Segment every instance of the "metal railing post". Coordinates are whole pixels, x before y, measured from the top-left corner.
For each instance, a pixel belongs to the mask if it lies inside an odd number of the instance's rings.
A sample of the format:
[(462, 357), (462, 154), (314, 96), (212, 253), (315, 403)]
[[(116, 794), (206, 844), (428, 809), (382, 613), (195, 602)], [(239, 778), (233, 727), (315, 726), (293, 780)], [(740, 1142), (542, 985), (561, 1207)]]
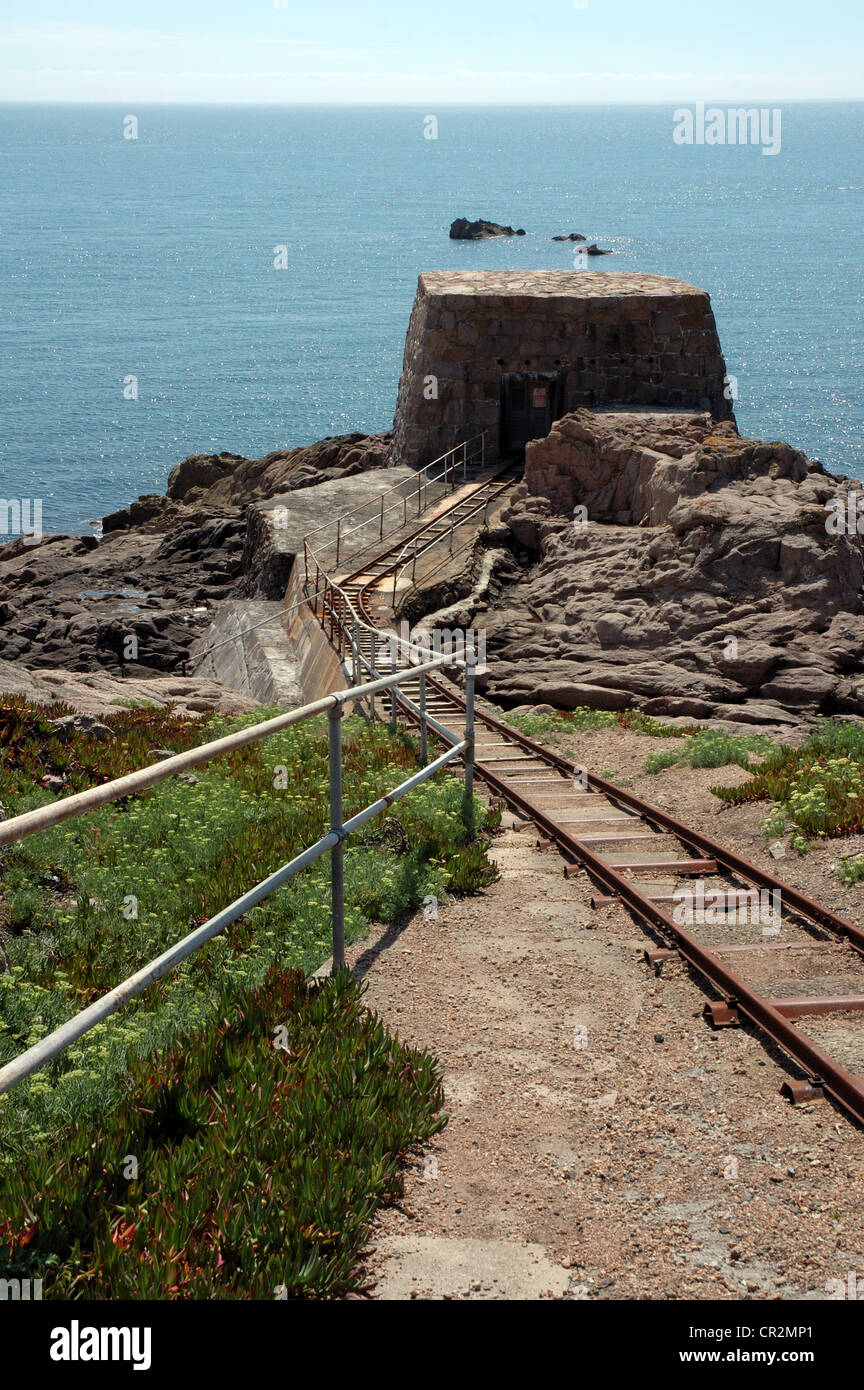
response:
[(391, 702), (390, 725), (391, 732), (396, 733), (398, 726), (398, 708), (397, 687), (394, 685), (391, 690)]
[[(0, 844), (14, 844), (35, 833), (131, 795), (239, 747), (246, 746), (318, 714), (328, 713), (328, 757), (330, 828), (327, 833), (151, 961), (0, 1068), (0, 1096), (8, 1091), (144, 992), (234, 922), (240, 919), (324, 855), (330, 852), (333, 974), (345, 968), (345, 915), (344, 846), (349, 836), (457, 759), (473, 754), (468, 740), (456, 741), (451, 731), (426, 712), (425, 673), (451, 665), (450, 655), (425, 662), (416, 673), (421, 683), (421, 724), (424, 741), (427, 722), (453, 745), (395, 787), (346, 820), (343, 796), (343, 755), (341, 715), (351, 701), (391, 689), (398, 709), (398, 687), (414, 677), (411, 669), (394, 669), (380, 678), (372, 661), (367, 662), (375, 679), (333, 693), (253, 727), (247, 727), (157, 763), (19, 815), (0, 824)], [(341, 611), (332, 606), (333, 585), (328, 586), (332, 612), (350, 612), (351, 605), (343, 600)], [(415, 715), (419, 710), (406, 693), (404, 703)], [(355, 644), (355, 660), (365, 659), (359, 644)], [(339, 622), (344, 638), (350, 634)]]
[(383, 538), (384, 522), (384, 494), (381, 495), (380, 516), (379, 538)]
[(474, 715), (476, 654), (472, 645), (465, 653), (465, 702), (466, 706), (465, 739), (468, 746), (465, 753), (465, 788), (467, 805), (466, 812), (470, 814), (470, 799), (473, 793), (474, 773)]
[(421, 500), (422, 476), (419, 472), (417, 478), (417, 515), (419, 516), (421, 512)]
[(341, 517), (337, 519), (336, 542), (336, 549), (335, 562), (338, 566), (340, 556), (341, 534)]
[(426, 717), (426, 673), (421, 671), (419, 678), (420, 737), (421, 749), (421, 761), (424, 765), (428, 760), (428, 733)]
[(343, 822), (341, 704), (329, 710), (329, 763), (331, 831), (339, 835), (338, 843), (331, 849), (331, 895), (333, 974), (345, 967), (344, 916), (344, 859)]
[(467, 478), (467, 450), (468, 448), (467, 441), (463, 443), (463, 483)]

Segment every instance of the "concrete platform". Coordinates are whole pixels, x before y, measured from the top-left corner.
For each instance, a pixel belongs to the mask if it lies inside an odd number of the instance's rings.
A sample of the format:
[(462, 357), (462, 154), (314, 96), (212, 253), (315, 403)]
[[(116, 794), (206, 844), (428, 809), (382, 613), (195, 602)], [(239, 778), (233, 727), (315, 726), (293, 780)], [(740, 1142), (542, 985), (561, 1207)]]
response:
[(383, 1300), (404, 1300), (414, 1298), (429, 1300), (464, 1298), (484, 1300), (534, 1300), (546, 1297), (560, 1298), (568, 1291), (569, 1272), (551, 1259), (543, 1245), (494, 1240), (392, 1235), (379, 1242), (374, 1253), (381, 1264), (375, 1288), (375, 1298)]

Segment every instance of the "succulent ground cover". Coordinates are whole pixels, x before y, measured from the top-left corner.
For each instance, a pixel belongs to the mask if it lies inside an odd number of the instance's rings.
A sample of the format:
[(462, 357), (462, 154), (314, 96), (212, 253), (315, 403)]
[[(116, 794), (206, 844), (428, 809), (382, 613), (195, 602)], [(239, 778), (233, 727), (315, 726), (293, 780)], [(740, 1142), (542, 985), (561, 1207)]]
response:
[(654, 737), (683, 738), (690, 730), (655, 719), (638, 710), (606, 711), (580, 706), (570, 711), (550, 714), (541, 712), (521, 711), (507, 713), (506, 718), (516, 729), (539, 742), (553, 742), (557, 736), (590, 730), (619, 727), (636, 733)]
[(39, 1146), (4, 1180), (0, 1207), (0, 1277), (42, 1278), (43, 1297), (111, 1299), (266, 1298), (337, 1295), (354, 1288), (356, 1263), (375, 1208), (401, 1192), (399, 1157), (406, 1148), (443, 1128), (441, 1087), (433, 1058), (403, 1046), (362, 1003), (362, 989), (347, 972), (324, 984), (306, 984), (301, 972), (272, 966), (261, 984), (248, 990), (220, 989), (222, 1016), (208, 1032), (183, 1031), (156, 1061), (135, 1061), (125, 1079), (123, 1099), (94, 1130), (88, 1123), (72, 1126), (62, 1146)]
[[(713, 793), (730, 805), (769, 800), (773, 804), (763, 823), (763, 831), (768, 838), (780, 835), (793, 826), (792, 846), (804, 852), (812, 839), (859, 835), (864, 829), (864, 725), (858, 722), (819, 718), (807, 739), (799, 748), (774, 745), (749, 780), (733, 788), (713, 787)], [(838, 870), (842, 882), (851, 883), (864, 876), (864, 864), (858, 855), (843, 862)]]
[[(53, 1288), (99, 1296), (193, 1296), (272, 1297), (273, 1280), (293, 1293), (344, 1289), (368, 1212), (393, 1190), (397, 1154), (439, 1124), (440, 1095), (431, 1060), (405, 1051), (368, 1016), (350, 982), (306, 988), (302, 977), (329, 955), (329, 866), (325, 857), (0, 1101), (0, 1257), (13, 1273), (24, 1258), (56, 1264)], [(327, 745), (322, 721), (310, 721), (120, 802), (42, 833), (3, 851), (0, 893), (0, 1063), (16, 1055), (317, 839), (328, 828)], [(475, 890), (496, 876), (485, 850), (485, 828), (495, 822), (478, 798), (466, 805), (460, 782), (442, 775), (401, 801), (387, 822), (373, 822), (349, 842), (346, 854), (346, 934), (356, 940), (371, 919), (388, 922), (432, 899)], [(7, 697), (0, 708), (3, 759), (0, 794), (7, 817), (51, 799), (56, 777), (72, 792), (262, 718), (272, 712), (195, 724), (154, 709), (122, 710), (105, 718), (108, 734), (56, 732), (60, 707), (37, 709)], [(345, 809), (348, 816), (408, 776), (418, 763), (413, 740), (353, 717), (343, 724)], [(309, 1166), (319, 1141), (322, 1153), (341, 1155), (329, 1180), (323, 1158)], [(124, 1155), (136, 1157), (140, 1179), (117, 1177)], [(138, 1252), (127, 1264), (106, 1259), (117, 1248)], [(273, 1047), (273, 1029), (285, 1025), (285, 1047)]]
[[(665, 725), (636, 711), (612, 712), (581, 708), (569, 713), (518, 712), (507, 714), (509, 723), (540, 742), (554, 744), (568, 734), (619, 727), (634, 733), (675, 740), (671, 747), (650, 752), (643, 762), (643, 771), (655, 774), (672, 767), (713, 768), (738, 765), (753, 775), (736, 786), (711, 786), (712, 793), (730, 806), (759, 801), (772, 802), (762, 823), (763, 834), (769, 841), (791, 831), (790, 846), (803, 854), (814, 840), (858, 835), (864, 832), (864, 724), (857, 721), (818, 717), (806, 741), (797, 749), (780, 743), (764, 734), (736, 735), (711, 727)], [(850, 853), (842, 857), (836, 873), (843, 883), (852, 884), (864, 878), (864, 855)]]

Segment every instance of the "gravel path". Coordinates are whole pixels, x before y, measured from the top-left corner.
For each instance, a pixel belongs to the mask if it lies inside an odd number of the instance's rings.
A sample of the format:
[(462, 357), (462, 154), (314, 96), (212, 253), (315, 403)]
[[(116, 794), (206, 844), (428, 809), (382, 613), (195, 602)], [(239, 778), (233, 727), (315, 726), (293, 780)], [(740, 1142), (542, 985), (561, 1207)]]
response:
[[(863, 1134), (827, 1102), (794, 1109), (778, 1092), (787, 1073), (782, 1059), (745, 1028), (713, 1032), (701, 1016), (706, 994), (677, 960), (657, 979), (641, 959), (651, 940), (622, 908), (590, 909), (591, 883), (582, 871), (565, 878), (558, 852), (537, 850), (536, 832), (517, 830), (509, 813), (492, 849), (502, 878), (482, 895), (442, 905), (436, 920), (417, 914), (401, 932), (365, 939), (350, 955), (368, 981), (368, 1003), (404, 1038), (437, 1054), (443, 1069), (449, 1126), (408, 1168), (402, 1206), (380, 1213), (367, 1259), (370, 1293), (378, 1298), (826, 1299), (833, 1280), (864, 1273), (864, 1235), (858, 1195), (864, 1179)], [(734, 812), (719, 814), (706, 786), (738, 775), (738, 769), (710, 773), (675, 769), (634, 788), (697, 823), (730, 840)], [(606, 730), (580, 739), (581, 760), (624, 780), (659, 741)], [(739, 847), (757, 858), (758, 818), (749, 807)], [(784, 863), (798, 878), (823, 869)]]

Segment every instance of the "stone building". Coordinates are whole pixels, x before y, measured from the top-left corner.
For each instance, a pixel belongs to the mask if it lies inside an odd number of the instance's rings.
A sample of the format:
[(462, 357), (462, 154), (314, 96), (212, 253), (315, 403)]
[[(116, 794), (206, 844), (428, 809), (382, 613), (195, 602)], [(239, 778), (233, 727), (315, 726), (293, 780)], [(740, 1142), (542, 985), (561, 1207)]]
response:
[(732, 410), (725, 387), (725, 367), (708, 294), (682, 281), (660, 275), (574, 271), (428, 272), (420, 275), (408, 331), (394, 423), (393, 461), (417, 466), (429, 462), (454, 445), (486, 429), (488, 461), (523, 448), (528, 439), (546, 436), (554, 420), (580, 406), (624, 403), (708, 410), (716, 419), (731, 418)]

